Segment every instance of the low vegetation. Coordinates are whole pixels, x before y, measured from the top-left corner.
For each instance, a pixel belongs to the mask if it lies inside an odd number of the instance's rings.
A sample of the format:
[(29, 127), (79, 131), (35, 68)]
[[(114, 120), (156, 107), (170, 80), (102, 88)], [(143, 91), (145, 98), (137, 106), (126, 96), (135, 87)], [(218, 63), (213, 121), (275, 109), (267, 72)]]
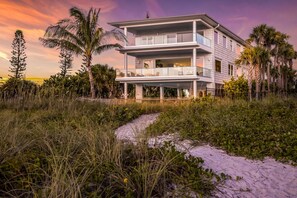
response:
[(296, 164), (297, 160), (297, 103), (296, 99), (288, 99), (268, 98), (262, 101), (247, 102), (238, 100), (234, 101), (216, 101), (212, 100), (200, 101), (196, 101), (189, 104), (183, 104), (178, 107), (169, 109), (161, 114), (157, 122), (150, 127), (148, 132), (155, 135), (164, 133), (166, 134), (179, 133), (182, 138), (194, 140), (200, 143), (208, 143), (212, 145), (223, 149), (230, 153), (251, 158), (262, 158), (269, 156), (282, 161), (290, 161)]
[(1, 101), (0, 108), (0, 125), (1, 129), (0, 154), (0, 197), (152, 197), (179, 196), (183, 197), (192, 193), (202, 196), (209, 196), (215, 188), (213, 181), (220, 181), (220, 177), (216, 176), (212, 171), (201, 169), (202, 159), (187, 157), (182, 153), (178, 152), (169, 144), (161, 148), (148, 148), (146, 142), (140, 143), (136, 146), (117, 141), (114, 135), (114, 129), (144, 113), (152, 113), (161, 110), (159, 105), (139, 104), (105, 105), (95, 102), (83, 102), (67, 100), (38, 99), (22, 99)]

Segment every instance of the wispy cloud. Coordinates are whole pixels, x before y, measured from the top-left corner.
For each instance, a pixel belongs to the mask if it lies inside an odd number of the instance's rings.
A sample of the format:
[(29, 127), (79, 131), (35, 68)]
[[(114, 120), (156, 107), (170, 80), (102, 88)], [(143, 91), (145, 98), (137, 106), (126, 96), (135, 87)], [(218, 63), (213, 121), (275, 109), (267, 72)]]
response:
[(8, 56), (6, 53), (0, 51), (0, 58), (4, 59), (5, 60), (9, 61)]
[[(57, 72), (58, 68), (58, 54), (57, 50), (44, 48), (39, 41), (38, 38), (43, 36), (46, 28), (51, 24), (55, 23), (60, 19), (69, 17), (69, 8), (75, 6), (87, 10), (91, 7), (101, 8), (100, 23), (105, 24), (108, 20), (105, 15), (118, 7), (117, 3), (112, 0), (41, 0), (1, 0), (0, 3), (0, 44), (1, 42), (0, 51), (0, 59), (2, 59), (1, 64), (1, 72), (8, 71), (9, 64), (8, 59), (9, 54), (4, 52), (11, 52), (11, 43), (14, 37), (14, 33), (17, 29), (21, 29), (24, 34), (26, 42), (26, 53), (28, 57), (27, 62), (27, 76), (33, 75), (35, 76), (39, 74), (43, 76), (48, 76)], [(75, 62), (76, 68), (77, 70), (80, 66), (79, 60)], [(102, 57), (103, 61), (104, 57)]]

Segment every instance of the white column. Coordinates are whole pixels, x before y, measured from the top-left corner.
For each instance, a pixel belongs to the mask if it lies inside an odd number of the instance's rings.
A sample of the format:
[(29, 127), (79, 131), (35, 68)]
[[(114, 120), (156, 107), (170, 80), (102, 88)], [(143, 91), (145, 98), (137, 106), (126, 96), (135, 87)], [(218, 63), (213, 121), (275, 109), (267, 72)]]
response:
[(124, 99), (126, 100), (128, 97), (128, 84), (126, 81), (124, 84)]
[(125, 77), (127, 77), (128, 67), (128, 57), (127, 53), (124, 53), (124, 67), (125, 73)]
[(143, 98), (143, 88), (142, 84), (136, 84), (136, 89), (135, 87), (136, 91), (135, 89), (136, 93), (135, 94), (136, 100), (142, 100)]
[(177, 97), (179, 100), (182, 96), (182, 90), (178, 88), (177, 91)]
[(192, 74), (196, 76), (197, 74), (197, 70), (196, 63), (197, 59), (196, 54), (197, 53), (196, 48), (193, 48), (193, 52), (192, 63), (193, 68), (194, 66), (193, 72), (194, 70), (194, 74)]
[(197, 42), (197, 32), (196, 25), (196, 21), (193, 21), (193, 42)]
[(195, 79), (193, 82), (193, 97), (196, 98), (197, 98), (197, 82)]
[(164, 100), (164, 87), (162, 85), (160, 88), (160, 100)]
[[(124, 27), (124, 34), (127, 40), (128, 40), (127, 29), (127, 27)], [(124, 44), (124, 46), (127, 46), (127, 41), (125, 39)]]

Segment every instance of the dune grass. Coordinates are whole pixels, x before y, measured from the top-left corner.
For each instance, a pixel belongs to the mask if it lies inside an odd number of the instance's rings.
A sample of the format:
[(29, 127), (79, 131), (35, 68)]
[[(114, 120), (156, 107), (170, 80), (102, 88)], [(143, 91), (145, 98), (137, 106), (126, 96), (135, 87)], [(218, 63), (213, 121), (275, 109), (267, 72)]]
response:
[(137, 146), (117, 141), (113, 131), (119, 126), (143, 114), (161, 111), (162, 105), (136, 104), (106, 105), (95, 102), (81, 102), (73, 100), (36, 98), (28, 100), (16, 100), (0, 101), (0, 138), (0, 197), (163, 197), (167, 195), (182, 197), (194, 193), (198, 196), (209, 196), (215, 188), (214, 180), (221, 181), (220, 177), (215, 175), (211, 170), (204, 170), (201, 166), (203, 160), (198, 158), (185, 157), (185, 154), (177, 152), (172, 146), (168, 144), (161, 148), (148, 148), (145, 142), (139, 143)]
[(296, 98), (283, 99), (272, 97), (259, 101), (249, 102), (237, 100), (233, 101), (229, 100), (202, 100), (182, 105), (178, 107), (169, 109), (161, 114), (157, 122), (148, 129), (148, 133), (152, 135), (178, 133), (183, 138), (197, 141), (199, 143), (206, 143), (223, 149), (232, 154), (243, 156), (250, 158), (262, 159), (267, 156), (283, 161), (289, 161), (297, 164), (297, 103)]

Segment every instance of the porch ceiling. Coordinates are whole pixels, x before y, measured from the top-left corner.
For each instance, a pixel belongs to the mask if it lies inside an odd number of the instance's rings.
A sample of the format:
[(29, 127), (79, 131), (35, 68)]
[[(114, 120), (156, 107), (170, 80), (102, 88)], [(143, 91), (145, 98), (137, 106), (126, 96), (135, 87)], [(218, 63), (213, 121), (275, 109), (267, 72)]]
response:
[[(159, 49), (150, 50), (144, 49), (146, 50), (140, 50), (127, 52), (128, 55), (136, 57), (147, 57), (151, 56), (153, 57), (157, 55), (158, 56), (167, 55), (171, 55), (175, 54), (180, 55), (192, 55), (193, 51), (192, 47), (187, 49), (167, 49), (169, 50)], [(197, 54), (203, 54), (210, 53), (201, 48), (197, 48)]]
[[(191, 22), (178, 22), (176, 23), (167, 24), (151, 25), (146, 25), (135, 27), (130, 27), (127, 29), (130, 33), (138, 35), (141, 34), (146, 33), (144, 34), (156, 33), (156, 31), (160, 33), (172, 32), (181, 31), (192, 31), (193, 27), (193, 23)], [(196, 24), (196, 26), (197, 30), (201, 30), (210, 28), (200, 21), (199, 20)]]

